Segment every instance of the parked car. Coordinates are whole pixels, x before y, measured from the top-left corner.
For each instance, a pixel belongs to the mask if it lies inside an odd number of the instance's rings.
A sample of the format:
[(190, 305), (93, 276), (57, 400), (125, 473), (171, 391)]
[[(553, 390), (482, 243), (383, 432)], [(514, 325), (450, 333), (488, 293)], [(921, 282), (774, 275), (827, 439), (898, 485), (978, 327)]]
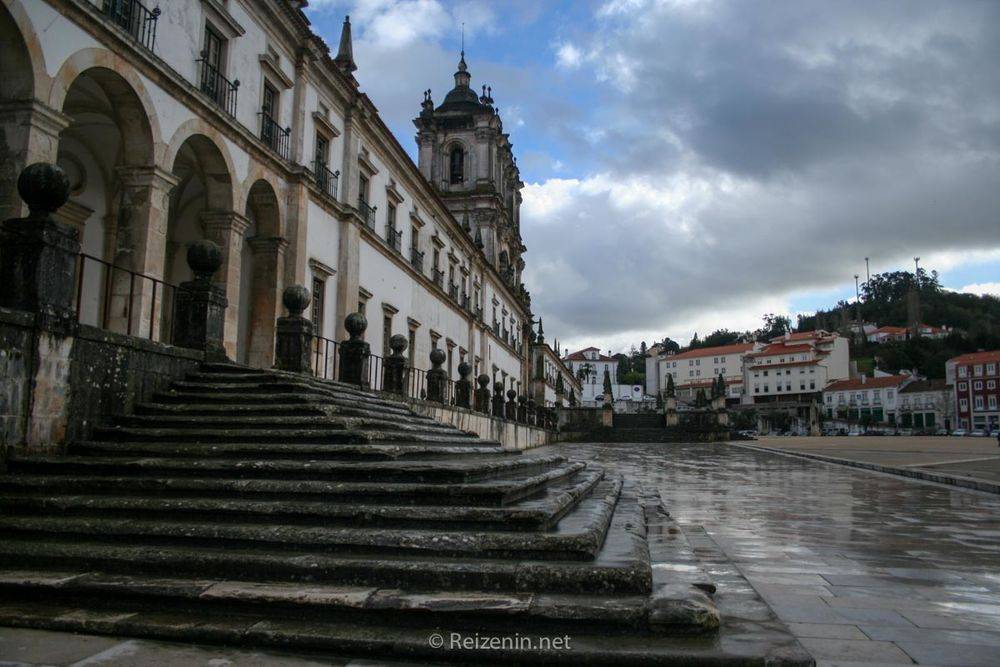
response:
[(951, 435), (957, 437), (964, 437), (968, 435), (968, 433), (966, 429), (957, 429), (953, 431), (952, 431)]
[(942, 428), (937, 430), (934, 435), (941, 436), (945, 436), (949, 435), (949, 431), (946, 429)]
[(970, 436), (975, 437), (984, 437), (987, 435), (986, 434), (985, 430), (981, 429), (975, 429), (969, 433)]
[(862, 431), (858, 429), (851, 429), (848, 433), (847, 435), (852, 436), (859, 436), (864, 435)]

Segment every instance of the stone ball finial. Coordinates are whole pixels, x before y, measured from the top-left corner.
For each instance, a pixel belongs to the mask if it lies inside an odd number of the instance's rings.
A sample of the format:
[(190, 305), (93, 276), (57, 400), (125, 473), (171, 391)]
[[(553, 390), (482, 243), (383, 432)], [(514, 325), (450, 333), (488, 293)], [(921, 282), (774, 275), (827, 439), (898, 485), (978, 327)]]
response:
[(517, 397), (517, 393), (515, 389), (511, 389), (506, 392), (507, 396), (510, 401), (514, 401)]
[(311, 301), (311, 295), (309, 290), (301, 285), (291, 285), (283, 290), (282, 302), (292, 317), (299, 317), (309, 305)]
[(207, 239), (202, 239), (191, 244), (188, 248), (186, 256), (187, 262), (189, 266), (196, 275), (206, 275), (210, 276), (216, 272), (222, 265), (222, 252), (220, 247), (212, 241)]
[(408, 345), (408, 341), (407, 337), (401, 334), (396, 334), (391, 336), (389, 342), (389, 346), (393, 356), (402, 356)]
[(30, 213), (34, 217), (47, 215), (53, 213), (68, 200), (70, 187), (69, 178), (63, 169), (55, 164), (38, 162), (27, 166), (21, 172), (17, 181), (17, 189), (22, 200), (28, 205)]
[(446, 359), (446, 353), (440, 348), (433, 348), (430, 353), (430, 360), (432, 364), (433, 368), (437, 369), (443, 364)]
[(359, 312), (349, 313), (345, 319), (344, 326), (352, 340), (359, 338), (365, 331), (368, 325), (366, 317)]
[(504, 386), (502, 382), (498, 381), (494, 383), (494, 393), (502, 396), (504, 388)]
[(457, 370), (461, 379), (466, 380), (470, 373), (472, 369), (470, 363), (463, 361), (458, 364)]
[(477, 383), (481, 389), (487, 389), (490, 381), (489, 375), (485, 374), (480, 374), (477, 379)]

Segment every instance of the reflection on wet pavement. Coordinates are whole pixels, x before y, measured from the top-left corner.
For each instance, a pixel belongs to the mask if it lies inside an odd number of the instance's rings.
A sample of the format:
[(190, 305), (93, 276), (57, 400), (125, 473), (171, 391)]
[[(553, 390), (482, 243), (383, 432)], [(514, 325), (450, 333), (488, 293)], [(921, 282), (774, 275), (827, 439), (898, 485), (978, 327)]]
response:
[(821, 664), (879, 663), (883, 664), (1000, 665), (1000, 497), (722, 444), (672, 445), (645, 443), (641, 444), (577, 444), (557, 446), (575, 458), (596, 459), (646, 486), (658, 489), (669, 512), (691, 537), (708, 537), (738, 568)]

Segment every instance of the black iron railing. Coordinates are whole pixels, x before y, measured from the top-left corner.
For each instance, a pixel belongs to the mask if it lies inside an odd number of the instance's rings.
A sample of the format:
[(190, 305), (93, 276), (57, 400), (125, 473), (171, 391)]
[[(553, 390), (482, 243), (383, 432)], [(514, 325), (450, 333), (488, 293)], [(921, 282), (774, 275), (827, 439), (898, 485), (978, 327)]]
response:
[(458, 300), (459, 290), (459, 286), (455, 283), (449, 282), (448, 289), (448, 294), (450, 298), (456, 301)]
[(313, 338), (312, 363), (313, 374), (321, 379), (338, 380), (339, 370), (339, 344), (335, 341), (315, 334)]
[(402, 230), (397, 230), (393, 224), (390, 223), (386, 225), (386, 241), (397, 253), (402, 253)]
[(315, 180), (320, 189), (328, 196), (335, 200), (337, 199), (339, 176), (339, 170), (332, 172), (328, 169), (324, 163), (315, 160), (313, 164)]
[(423, 271), (424, 253), (420, 251), (415, 247), (411, 247), (410, 256), (410, 260), (411, 266), (419, 272), (422, 273)]
[(432, 274), (432, 280), (439, 288), (444, 289), (444, 272), (434, 267)]
[(235, 117), (239, 80), (230, 82), (222, 73), (205, 58), (203, 53), (203, 57), (197, 61), (200, 65), (199, 89), (224, 111), (230, 115)]
[(127, 269), (90, 255), (81, 253), (77, 257), (75, 280), (75, 311), (78, 322), (95, 326), (106, 330), (156, 341), (167, 342), (171, 341), (172, 311), (176, 295), (176, 286), (154, 277)]
[(362, 197), (359, 197), (358, 204), (358, 211), (367, 227), (374, 231), (375, 227), (375, 219), (377, 208), (377, 206), (370, 206), (366, 200)]
[(137, 0), (104, 0), (100, 11), (115, 24), (123, 29), (142, 46), (151, 52), (155, 49), (157, 23), (160, 12), (159, 6), (150, 10)]
[(282, 128), (277, 122), (266, 113), (262, 111), (258, 114), (261, 118), (261, 122), (260, 139), (281, 157), (287, 160), (289, 155), (290, 137), (290, 127), (286, 128)]

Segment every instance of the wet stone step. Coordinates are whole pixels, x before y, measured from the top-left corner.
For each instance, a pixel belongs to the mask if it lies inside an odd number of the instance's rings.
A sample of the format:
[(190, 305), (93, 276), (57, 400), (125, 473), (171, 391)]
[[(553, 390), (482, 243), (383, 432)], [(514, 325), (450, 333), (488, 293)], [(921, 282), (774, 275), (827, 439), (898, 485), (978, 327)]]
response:
[(87, 441), (69, 445), (69, 452), (75, 455), (120, 456), (155, 456), (205, 458), (307, 459), (322, 460), (381, 460), (463, 458), (489, 455), (520, 456), (520, 451), (485, 445), (474, 440), (462, 445), (427, 445), (419, 443), (370, 444), (351, 444), (347, 445), (296, 443), (213, 443), (209, 444), (165, 441), (139, 442), (105, 441)]
[(602, 544), (621, 486), (620, 479), (604, 481), (562, 521), (554, 531), (449, 531), (445, 530), (337, 527), (277, 524), (245, 524), (147, 519), (139, 515), (126, 519), (91, 517), (20, 517), (0, 516), (0, 528), (9, 538), (58, 536), (114, 543), (179, 545), (188, 544), (200, 547), (308, 551), (314, 553), (433, 556), (465, 556), (476, 558), (563, 560), (589, 560), (595, 557)]
[(163, 440), (198, 443), (241, 442), (273, 443), (288, 442), (339, 444), (380, 443), (420, 443), (430, 445), (462, 445), (475, 442), (492, 447), (500, 446), (499, 442), (471, 438), (462, 432), (446, 433), (413, 433), (405, 431), (388, 431), (372, 429), (324, 428), (307, 427), (295, 428), (214, 428), (200, 424), (197, 428), (118, 426), (102, 426), (93, 429), (93, 438), (97, 440), (142, 441), (153, 442)]
[(482, 457), (452, 461), (321, 461), (230, 459), (182, 459), (151, 457), (139, 458), (87, 456), (37, 457), (19, 457), (11, 459), (8, 464), (12, 471), (33, 474), (48, 474), (156, 476), (176, 477), (180, 476), (249, 479), (280, 479), (423, 482), (441, 484), (482, 480), (549, 469), (563, 464), (567, 459), (557, 455), (525, 455), (517, 457)]
[(141, 516), (176, 520), (180, 517), (211, 517), (214, 521), (231, 522), (279, 521), (293, 524), (348, 525), (390, 527), (421, 527), (504, 530), (549, 529), (588, 495), (605, 473), (599, 469), (588, 469), (575, 478), (551, 484), (537, 497), (504, 507), (368, 504), (352, 501), (342, 503), (308, 500), (257, 500), (221, 498), (74, 495), (34, 494), (0, 496), (0, 508), (10, 516), (46, 515), (132, 518)]
[(462, 431), (452, 426), (436, 423), (411, 423), (406, 420), (375, 418), (359, 418), (344, 416), (268, 416), (222, 415), (203, 416), (196, 420), (186, 415), (131, 415), (117, 418), (115, 423), (122, 426), (147, 427), (195, 428), (201, 427), (254, 429), (269, 428), (320, 428), (343, 429), (369, 429), (411, 432), (429, 434), (441, 434), (474, 438), (475, 434)]
[(142, 603), (145, 608), (188, 610), (195, 608), (241, 613), (269, 608), (277, 616), (305, 614), (311, 619), (347, 616), (358, 623), (410, 617), (415, 621), (445, 623), (450, 627), (475, 627), (487, 620), (524, 621), (559, 624), (570, 619), (576, 624), (599, 623), (603, 626), (645, 628), (648, 614), (648, 597), (636, 595), (604, 596), (581, 594), (525, 593), (497, 591), (463, 591), (441, 590), (408, 591), (395, 588), (248, 581), (172, 578), (152, 578), (91, 572), (59, 572), (0, 570), (0, 592), (10, 599), (40, 597), (59, 600), (110, 599), (132, 600)]
[(112, 476), (62, 474), (58, 475), (12, 474), (0, 476), (0, 494), (45, 493), (184, 496), (213, 497), (232, 497), (281, 500), (308, 499), (332, 502), (372, 502), (398, 504), (429, 504), (491, 506), (503, 506), (544, 491), (548, 484), (574, 476), (587, 466), (582, 462), (570, 462), (550, 470), (512, 480), (507, 479), (465, 483), (432, 484), (388, 482), (358, 482), (299, 480), (199, 478), (192, 477)]

